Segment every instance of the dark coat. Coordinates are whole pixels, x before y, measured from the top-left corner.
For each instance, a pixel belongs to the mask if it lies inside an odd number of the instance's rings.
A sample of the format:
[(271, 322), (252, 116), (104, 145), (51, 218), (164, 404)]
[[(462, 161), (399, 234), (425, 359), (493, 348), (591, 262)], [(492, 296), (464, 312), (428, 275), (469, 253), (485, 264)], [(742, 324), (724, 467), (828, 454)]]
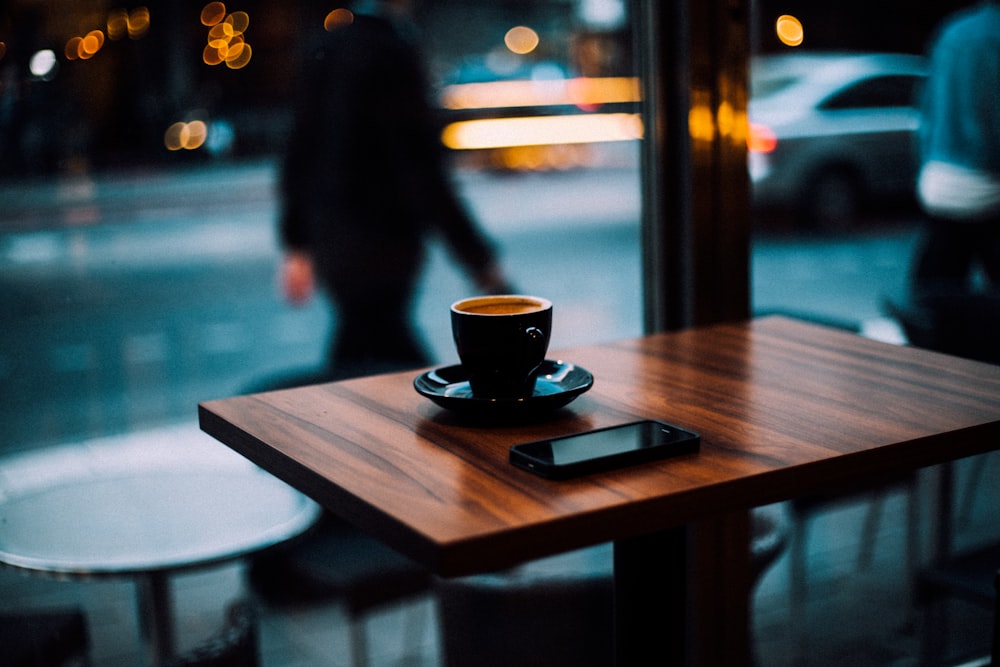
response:
[(284, 246), (311, 252), (320, 276), (336, 292), (339, 284), (375, 269), (384, 275), (413, 273), (421, 261), (423, 241), (430, 232), (439, 231), (459, 262), (471, 271), (493, 262), (493, 251), (454, 195), (447, 176), (438, 126), (428, 98), (428, 85), (419, 53), (386, 19), (358, 14), (352, 23), (331, 31), (306, 64), (291, 142), (287, 154), (283, 179), (284, 210), (280, 227)]

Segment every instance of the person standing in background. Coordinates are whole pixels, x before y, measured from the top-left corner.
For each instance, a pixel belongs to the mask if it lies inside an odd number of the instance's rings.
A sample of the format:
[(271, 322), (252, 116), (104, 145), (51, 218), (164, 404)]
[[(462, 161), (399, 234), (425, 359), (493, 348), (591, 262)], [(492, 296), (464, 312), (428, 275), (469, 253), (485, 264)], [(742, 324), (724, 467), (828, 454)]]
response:
[(908, 304), (888, 304), (888, 312), (899, 321), (910, 344), (985, 361), (1000, 362), (1000, 166), (1000, 0), (987, 0), (948, 17), (941, 25), (930, 50), (930, 69), (922, 100), (922, 124), (919, 132), (921, 165), (917, 185), (918, 198), (926, 216), (923, 234), (917, 247), (911, 271)]
[(309, 300), (318, 284), (327, 291), (336, 309), (336, 333), (332, 336), (325, 380), (426, 366), (431, 362), (412, 321), (412, 306), (429, 236), (438, 233), (481, 293), (511, 292), (497, 261), (495, 249), (464, 209), (450, 184), (421, 57), (413, 41), (412, 4), (409, 0), (373, 0), (349, 12), (340, 9), (340, 18), (305, 64), (292, 135), (285, 160), (282, 184), (283, 208), (279, 234), (285, 250), (282, 279), (286, 297), (295, 304)]
[(918, 181), (919, 199), (928, 216), (925, 235), (914, 266), (913, 285), (916, 297), (966, 293), (972, 289), (972, 273), (978, 262), (990, 289), (1000, 290), (1000, 2), (992, 0), (958, 12), (943, 23), (931, 49), (930, 71), (922, 102), (922, 124), (920, 132), (921, 168)]

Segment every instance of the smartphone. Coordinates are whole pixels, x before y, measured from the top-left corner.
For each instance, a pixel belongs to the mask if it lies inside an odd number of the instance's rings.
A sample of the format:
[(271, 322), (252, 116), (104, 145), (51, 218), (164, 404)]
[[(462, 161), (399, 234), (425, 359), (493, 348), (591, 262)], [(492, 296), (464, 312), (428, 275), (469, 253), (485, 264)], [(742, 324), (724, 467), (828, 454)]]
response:
[(700, 448), (700, 436), (682, 428), (654, 420), (644, 420), (636, 422), (542, 440), (518, 444), (510, 448), (510, 462), (516, 466), (550, 479), (562, 479), (599, 472), (696, 451)]

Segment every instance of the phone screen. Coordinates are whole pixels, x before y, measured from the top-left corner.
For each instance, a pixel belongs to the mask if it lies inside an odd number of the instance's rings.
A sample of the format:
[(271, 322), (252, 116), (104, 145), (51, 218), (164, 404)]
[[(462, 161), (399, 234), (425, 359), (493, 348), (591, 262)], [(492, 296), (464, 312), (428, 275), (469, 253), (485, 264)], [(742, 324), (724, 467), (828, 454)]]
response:
[(681, 428), (653, 420), (647, 420), (614, 427), (516, 445), (511, 448), (511, 462), (524, 468), (548, 476), (579, 474), (604, 470), (696, 450), (700, 439), (696, 434)]

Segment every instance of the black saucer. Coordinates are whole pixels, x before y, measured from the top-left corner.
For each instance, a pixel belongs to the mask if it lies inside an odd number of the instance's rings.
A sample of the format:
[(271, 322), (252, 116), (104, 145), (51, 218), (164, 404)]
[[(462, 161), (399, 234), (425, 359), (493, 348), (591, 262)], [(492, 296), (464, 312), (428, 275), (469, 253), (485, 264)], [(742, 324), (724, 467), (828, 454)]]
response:
[(473, 396), (467, 374), (461, 365), (450, 366), (423, 373), (414, 380), (414, 386), (417, 392), (444, 408), (462, 413), (485, 416), (511, 415), (522, 416), (534, 415), (562, 407), (593, 386), (593, 376), (588, 370), (570, 363), (556, 360), (545, 360), (538, 369), (534, 392), (531, 396), (522, 398), (487, 398)]

